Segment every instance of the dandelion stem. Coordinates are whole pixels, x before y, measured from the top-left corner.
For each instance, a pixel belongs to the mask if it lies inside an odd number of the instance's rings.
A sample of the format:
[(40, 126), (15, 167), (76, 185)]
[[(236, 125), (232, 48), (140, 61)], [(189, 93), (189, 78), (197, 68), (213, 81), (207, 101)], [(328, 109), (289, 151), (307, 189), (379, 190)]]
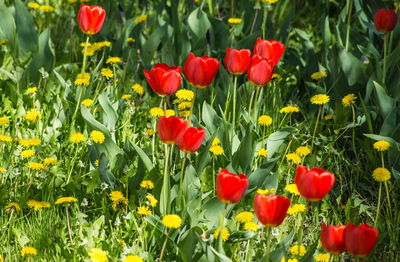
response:
[(355, 110), (353, 105), (351, 105), (353, 117), (353, 123), (352, 138), (353, 148), (355, 156), (356, 156), (357, 162), (359, 161), (358, 155), (356, 150), (355, 139), (355, 125), (354, 127), (355, 123)]
[(385, 84), (386, 74), (386, 68), (387, 52), (387, 34), (384, 34), (384, 53), (383, 70), (383, 81), (382, 79), (383, 84)]
[(387, 181), (383, 182), (385, 183), (385, 189), (387, 197), (388, 207), (389, 205), (390, 218), (393, 218), (391, 205), (390, 201), (389, 192), (388, 188)]
[(250, 36), (251, 35), (254, 29), (255, 24), (257, 19), (258, 13), (258, 7), (255, 12), (254, 18), (252, 24), (250, 32)]
[(264, 9), (263, 20), (262, 25), (263, 39), (265, 39), (266, 35), (266, 25), (268, 10), (267, 11), (267, 6), (268, 5), (264, 4)]
[(164, 167), (163, 182), (163, 186), (161, 192), (160, 210), (162, 214), (163, 215), (167, 214), (169, 202), (169, 176), (167, 172), (168, 168), (169, 157), (170, 147), (169, 145), (165, 144), (165, 158)]
[(167, 242), (168, 239), (171, 231), (171, 227), (168, 231), (167, 235), (163, 244), (163, 247), (162, 248), (159, 262), (161, 262), (163, 257), (164, 252)]
[(285, 114), (277, 129), (278, 131), (282, 125), (283, 124), (285, 119), (288, 114), (286, 112)]
[(197, 89), (199, 88), (195, 87), (194, 95), (193, 97), (191, 106), (190, 111), (188, 122), (188, 126), (192, 125), (191, 124), (191, 122), (193, 111), (194, 106), (196, 97), (197, 95)]
[(350, 23), (352, 10), (353, 4), (353, 0), (350, 0), (349, 6), (348, 9), (349, 9), (348, 11), (347, 28), (346, 37), (345, 50), (347, 53), (348, 49), (349, 41)]
[(380, 182), (378, 199), (377, 210), (376, 217), (374, 223), (374, 227), (376, 227), (379, 215), (381, 202), (381, 196), (382, 182)]
[(115, 64), (113, 64), (113, 73), (114, 75), (113, 76), (114, 92), (117, 92), (116, 85), (117, 78), (116, 75), (116, 71)]
[(271, 231), (271, 227), (268, 226), (267, 229), (267, 243), (266, 258), (266, 262), (269, 262), (270, 249)]
[(213, 180), (213, 194), (215, 198), (216, 189), (215, 191), (215, 172), (214, 168), (215, 164), (215, 157), (213, 153), (212, 158), (212, 164)]
[(234, 85), (233, 89), (234, 87), (233, 94), (233, 113), (232, 130), (232, 145), (233, 143), (233, 139), (235, 127), (236, 115), (236, 97), (237, 81), (237, 75), (235, 75), (234, 78)]
[(130, 48), (128, 54), (127, 60), (125, 65), (124, 68), (123, 74), (123, 78), (122, 82), (124, 83), (125, 81), (127, 70), (131, 55), (132, 48)]
[(312, 152), (314, 144), (314, 140), (318, 125), (320, 116), (322, 110), (322, 106), (320, 104), (318, 114), (315, 126), (313, 133), (311, 144), (311, 152)]
[(72, 234), (70, 224), (69, 215), (68, 208), (68, 204), (66, 207), (66, 213), (67, 223), (69, 235), (71, 243), (72, 245), (73, 243)]

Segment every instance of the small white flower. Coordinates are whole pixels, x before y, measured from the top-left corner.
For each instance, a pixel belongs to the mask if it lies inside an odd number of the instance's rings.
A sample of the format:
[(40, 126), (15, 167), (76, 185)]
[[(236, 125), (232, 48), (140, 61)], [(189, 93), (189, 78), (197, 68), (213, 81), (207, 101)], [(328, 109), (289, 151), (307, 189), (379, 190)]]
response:
[(84, 206), (88, 206), (88, 200), (85, 198), (84, 198), (81, 203), (81, 206), (86, 207)]

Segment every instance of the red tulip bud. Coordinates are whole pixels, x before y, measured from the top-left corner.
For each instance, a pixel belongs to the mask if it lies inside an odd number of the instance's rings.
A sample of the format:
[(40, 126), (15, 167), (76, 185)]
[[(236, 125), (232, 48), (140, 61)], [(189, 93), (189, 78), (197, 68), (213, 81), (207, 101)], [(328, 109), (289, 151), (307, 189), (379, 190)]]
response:
[(383, 8), (381, 8), (375, 15), (374, 20), (375, 26), (378, 31), (382, 33), (387, 33), (393, 31), (397, 23), (397, 15), (393, 9), (391, 10), (387, 10)]
[(344, 231), (344, 240), (346, 249), (348, 253), (356, 257), (366, 257), (371, 253), (374, 248), (379, 236), (379, 233), (377, 229), (371, 226), (364, 224), (357, 226), (349, 222)]
[(229, 172), (227, 169), (223, 169), (217, 174), (216, 185), (217, 195), (220, 200), (225, 203), (229, 203), (230, 204), (238, 202), (245, 192), (248, 186), (247, 176), (244, 174), (237, 175)]
[(254, 211), (258, 219), (264, 226), (273, 227), (277, 227), (282, 223), (285, 218), (290, 204), (290, 200), (284, 196), (280, 196), (273, 194), (267, 195), (262, 195), (256, 194), (254, 202)]
[(200, 57), (195, 57), (193, 53), (190, 53), (185, 63), (184, 67), (184, 71), (186, 78), (190, 84), (198, 88), (205, 88), (210, 85), (216, 74), (219, 68), (220, 63), (217, 59), (210, 57), (206, 56)]
[(246, 72), (250, 62), (251, 57), (251, 53), (250, 50), (246, 49), (235, 49), (227, 48), (225, 57), (224, 58), (224, 62), (227, 69), (231, 74), (238, 75), (244, 74)]
[(162, 96), (169, 96), (175, 93), (179, 87), (181, 83), (181, 72), (182, 70), (180, 66), (179, 67), (169, 66), (165, 64), (156, 64), (149, 72), (145, 69), (143, 72), (147, 81), (153, 90), (158, 94)]
[(206, 134), (203, 128), (201, 127), (195, 128), (197, 127), (188, 127), (178, 142), (180, 150), (181, 150), (186, 153), (192, 153), (196, 152), (201, 145), (204, 139)]
[(78, 15), (78, 23), (80, 27), (80, 28), (85, 34), (92, 35), (97, 34), (100, 30), (104, 22), (105, 16), (105, 10), (100, 6), (89, 6), (85, 4), (83, 4), (80, 9)]
[(335, 175), (321, 168), (315, 168), (309, 169), (306, 167), (298, 165), (296, 170), (295, 181), (299, 192), (302, 197), (309, 201), (319, 201), (329, 192), (333, 185), (335, 181)]
[(322, 222), (322, 226), (320, 239), (323, 247), (325, 251), (330, 253), (334, 255), (338, 255), (345, 251), (345, 247), (344, 238), (344, 234), (343, 234), (346, 227), (347, 226), (341, 225), (336, 225), (338, 226), (332, 225), (326, 226), (326, 224)]
[(274, 63), (272, 60), (268, 60), (263, 58), (262, 57), (257, 55), (253, 55), (248, 70), (248, 79), (250, 83), (254, 85), (259, 87), (264, 86), (269, 82), (272, 76), (274, 69)]
[(171, 116), (169, 117), (161, 116), (158, 121), (157, 130), (159, 136), (162, 142), (168, 144), (177, 144), (180, 139), (185, 131), (187, 127), (187, 121), (179, 117)]
[(279, 62), (282, 56), (285, 49), (285, 45), (280, 42), (273, 40), (263, 40), (260, 38), (258, 38), (253, 50), (254, 55), (258, 55), (266, 59), (271, 60), (274, 62), (274, 66), (276, 66)]

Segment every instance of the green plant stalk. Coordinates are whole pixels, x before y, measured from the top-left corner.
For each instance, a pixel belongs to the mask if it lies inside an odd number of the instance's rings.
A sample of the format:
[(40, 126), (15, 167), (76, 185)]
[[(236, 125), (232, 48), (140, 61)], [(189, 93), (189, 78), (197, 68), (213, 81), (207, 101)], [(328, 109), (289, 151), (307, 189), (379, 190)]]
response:
[(113, 62), (113, 75), (114, 73), (113, 77), (113, 81), (114, 79), (113, 84), (115, 93), (117, 93), (116, 84), (117, 79), (115, 65)]
[(236, 115), (236, 97), (237, 81), (237, 75), (235, 75), (234, 78), (234, 85), (233, 89), (234, 87), (233, 94), (233, 113), (232, 130), (232, 145), (233, 143), (233, 139), (235, 127)]
[(257, 18), (258, 14), (258, 9), (256, 9), (254, 17), (251, 28), (250, 32), (250, 36), (253, 32), (254, 28)]
[(163, 184), (161, 192), (160, 207), (160, 211), (163, 216), (166, 215), (169, 209), (169, 196), (170, 192), (169, 191), (169, 179), (170, 177), (167, 171), (168, 169), (169, 158), (170, 150), (170, 146), (166, 144), (165, 145), (165, 158), (164, 167), (163, 180)]
[(311, 145), (311, 152), (313, 151), (314, 141), (315, 136), (317, 129), (319, 121), (320, 115), (322, 110), (322, 106), (320, 104), (318, 114), (315, 126), (313, 133)]
[(257, 118), (256, 120), (257, 116), (257, 104), (259, 92), (261, 88), (262, 87), (258, 86), (256, 92), (254, 104), (254, 113), (253, 111), (254, 116), (253, 114), (254, 121), (256, 124)]
[[(392, 47), (392, 45), (394, 32), (393, 30), (390, 34), (389, 49), (388, 47), (389, 56), (391, 55)], [(396, 15), (399, 7), (399, 5), (396, 5), (395, 11)]]
[(382, 81), (384, 85), (385, 84), (386, 76), (386, 68), (387, 52), (387, 34), (384, 34), (384, 53), (383, 70), (383, 77)]
[(391, 205), (390, 200), (389, 192), (388, 188), (387, 181), (383, 182), (385, 183), (385, 189), (387, 197), (388, 207), (389, 205), (390, 218), (393, 218)]
[(279, 130), (283, 123), (285, 119), (288, 114), (285, 113), (285, 114), (277, 129)]
[(214, 9), (213, 0), (208, 0), (208, 5), (210, 14), (213, 18), (214, 14)]
[(231, 17), (234, 17), (235, 13), (235, 11), (234, 0), (231, 0)]
[(350, 26), (351, 16), (353, 4), (353, 0), (350, 0), (349, 5), (347, 24), (346, 38), (345, 49), (346, 53), (348, 50), (349, 40)]
[[(355, 128), (353, 125), (352, 133), (352, 140), (354, 153), (357, 159), (358, 162), (359, 160), (358, 155), (356, 150), (355, 139)], [(353, 124), (354, 126), (355, 124), (355, 110), (353, 104), (351, 106), (352, 110), (353, 120)]]
[(183, 210), (185, 206), (185, 202), (184, 198), (182, 194), (182, 182), (184, 174), (185, 169), (185, 165), (187, 157), (187, 153), (186, 152), (182, 161), (181, 172), (179, 188), (179, 195), (178, 193), (179, 198), (183, 201), (183, 207), (182, 205), (183, 209), (181, 210)]
[(252, 93), (251, 94), (249, 105), (248, 110), (248, 119), (251, 119), (251, 110), (254, 97), (255, 90), (253, 89)]
[(84, 72), (85, 74), (85, 70), (87, 59), (87, 49), (89, 41), (89, 34), (86, 39), (84, 53), (83, 63), (81, 73), (83, 78)]
[(123, 77), (122, 81), (124, 84), (125, 80), (127, 71), (127, 69), (131, 56), (131, 54), (132, 48), (130, 48), (128, 54), (127, 60), (125, 66), (124, 65)]
[(193, 97), (191, 106), (190, 111), (188, 122), (188, 128), (191, 124), (191, 121), (193, 112), (194, 104), (195, 106), (195, 101), (197, 94), (197, 89), (199, 88), (195, 87), (194, 95)]
[(167, 242), (169, 236), (171, 231), (171, 227), (168, 231), (167, 235), (163, 244), (163, 247), (162, 248), (159, 262), (161, 262), (163, 257), (164, 252)]
[(215, 168), (214, 170), (215, 164), (215, 156), (213, 153), (212, 158), (212, 165), (213, 181), (213, 196), (215, 197), (216, 192), (215, 185)]
[(73, 244), (72, 233), (70, 225), (69, 214), (68, 209), (68, 205), (65, 206), (66, 210), (66, 215), (68, 230), (71, 243), (72, 244)]
[(271, 235), (271, 227), (268, 226), (267, 229), (267, 242), (266, 257), (266, 262), (269, 262), (270, 249)]
[(263, 39), (265, 39), (266, 35), (266, 25), (268, 10), (267, 11), (267, 6), (268, 5), (264, 4), (264, 11), (263, 18), (262, 27)]
[(381, 202), (381, 196), (382, 182), (380, 182), (378, 199), (377, 210), (376, 217), (374, 223), (374, 227), (376, 227), (379, 215)]

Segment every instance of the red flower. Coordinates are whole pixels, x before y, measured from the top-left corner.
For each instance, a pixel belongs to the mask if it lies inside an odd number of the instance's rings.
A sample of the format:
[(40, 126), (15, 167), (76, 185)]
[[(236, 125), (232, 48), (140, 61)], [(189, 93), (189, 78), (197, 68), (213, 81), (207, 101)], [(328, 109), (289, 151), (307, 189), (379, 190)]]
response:
[(344, 231), (344, 237), (345, 247), (348, 253), (356, 257), (364, 257), (368, 256), (373, 249), (379, 237), (379, 233), (377, 229), (371, 226), (364, 224), (357, 226), (349, 222)]
[(254, 85), (259, 87), (264, 86), (269, 82), (272, 76), (274, 69), (274, 63), (272, 60), (268, 60), (263, 58), (262, 57), (257, 55), (253, 55), (248, 70), (248, 79), (250, 83)]
[(162, 142), (166, 143), (167, 144), (177, 144), (187, 127), (187, 121), (179, 117), (171, 116), (169, 117), (161, 116), (158, 121), (157, 130), (159, 136)]
[(345, 251), (345, 247), (344, 238), (344, 234), (343, 234), (346, 227), (345, 225), (336, 225), (338, 226), (332, 225), (326, 226), (326, 225), (323, 221), (322, 226), (320, 240), (321, 240), (322, 246), (326, 252), (328, 252), (334, 255), (338, 255)]
[(267, 196), (263, 195), (257, 194), (254, 201), (254, 210), (256, 215), (258, 219), (264, 226), (273, 227), (277, 227), (282, 223), (285, 218), (290, 204), (290, 200), (286, 197), (273, 194)]
[(185, 63), (184, 67), (184, 71), (186, 78), (190, 84), (198, 88), (206, 88), (211, 83), (215, 76), (218, 70), (220, 64), (218, 60), (214, 58), (206, 56), (200, 57), (195, 57), (193, 53), (190, 53)]
[(197, 127), (199, 128), (193, 127), (188, 127), (178, 142), (180, 150), (181, 150), (186, 153), (192, 153), (196, 152), (202, 143), (204, 139), (206, 134), (202, 127)]
[(273, 40), (263, 40), (260, 38), (258, 38), (253, 50), (253, 53), (262, 57), (266, 59), (271, 60), (274, 62), (274, 66), (276, 66), (279, 62), (282, 56), (285, 49), (285, 45), (280, 42)]
[(224, 62), (227, 69), (231, 74), (238, 75), (244, 74), (246, 72), (250, 62), (251, 57), (251, 53), (249, 49), (235, 49), (227, 48), (225, 57), (224, 58)]
[(80, 9), (78, 15), (78, 21), (80, 28), (85, 34), (92, 35), (97, 34), (100, 30), (104, 22), (105, 16), (105, 10), (100, 6), (88, 6), (85, 4), (83, 4)]
[(313, 168), (309, 170), (308, 168), (298, 164), (295, 177), (295, 183), (301, 196), (310, 201), (319, 201), (329, 192), (333, 185), (335, 181), (335, 175), (321, 168)]
[(375, 15), (374, 20), (375, 26), (378, 31), (382, 33), (387, 33), (393, 31), (397, 23), (397, 15), (393, 9), (389, 10), (387, 10), (383, 8), (381, 8)]
[(179, 87), (181, 83), (181, 73), (182, 71), (181, 66), (177, 67), (171, 66), (171, 67), (165, 64), (157, 64), (148, 72), (145, 68), (143, 72), (147, 81), (153, 90), (158, 94), (162, 96), (169, 96), (175, 93)]
[(222, 169), (217, 175), (216, 184), (217, 195), (220, 200), (225, 203), (229, 203), (230, 204), (238, 202), (245, 192), (248, 186), (248, 180), (246, 174), (240, 174), (238, 175), (231, 173), (226, 169)]

